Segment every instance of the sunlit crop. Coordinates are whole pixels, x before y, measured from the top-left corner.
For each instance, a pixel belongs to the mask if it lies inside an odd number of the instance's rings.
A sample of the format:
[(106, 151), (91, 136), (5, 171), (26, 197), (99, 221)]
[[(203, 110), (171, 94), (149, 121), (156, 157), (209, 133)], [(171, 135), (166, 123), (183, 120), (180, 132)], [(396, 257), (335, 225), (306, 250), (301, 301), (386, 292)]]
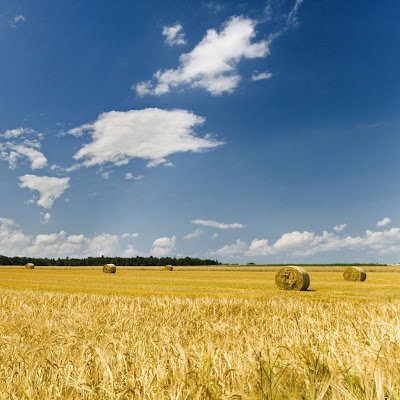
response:
[[(370, 300), (356, 296), (351, 297), (333, 296), (334, 292), (321, 293), (321, 289), (314, 292), (290, 293), (272, 289), (267, 297), (215, 296), (145, 296), (68, 293), (59, 291), (19, 290), (3, 288), (0, 293), (0, 398), (7, 399), (274, 399), (400, 399), (400, 302), (386, 297)], [(118, 274), (103, 274), (99, 269), (98, 274), (104, 281), (116, 278)], [(36, 274), (44, 271), (36, 270), (20, 270), (25, 274)], [(342, 283), (355, 288), (368, 283)], [(164, 272), (166, 284), (174, 272)]]

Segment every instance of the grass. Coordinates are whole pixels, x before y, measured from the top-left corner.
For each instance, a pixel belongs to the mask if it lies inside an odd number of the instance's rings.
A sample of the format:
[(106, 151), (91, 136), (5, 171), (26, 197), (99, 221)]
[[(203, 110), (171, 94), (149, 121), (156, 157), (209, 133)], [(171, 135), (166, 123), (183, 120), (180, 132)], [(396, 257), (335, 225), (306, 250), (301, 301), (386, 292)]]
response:
[(365, 282), (345, 282), (340, 270), (309, 272), (311, 279), (310, 292), (287, 292), (276, 290), (273, 271), (244, 271), (175, 270), (171, 273), (158, 270), (118, 269), (116, 274), (103, 274), (100, 269), (55, 269), (38, 267), (33, 270), (0, 267), (0, 399), (130, 399), (193, 400), (198, 399), (241, 400), (270, 399), (385, 400), (400, 399), (400, 275), (392, 272), (369, 272)]

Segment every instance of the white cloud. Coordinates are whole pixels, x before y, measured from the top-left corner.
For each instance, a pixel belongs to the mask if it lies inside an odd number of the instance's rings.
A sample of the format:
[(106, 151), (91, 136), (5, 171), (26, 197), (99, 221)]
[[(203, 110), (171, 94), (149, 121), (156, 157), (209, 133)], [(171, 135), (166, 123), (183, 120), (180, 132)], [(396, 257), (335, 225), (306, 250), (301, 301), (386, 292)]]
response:
[(127, 233), (125, 233), (121, 235), (121, 238), (126, 238), (130, 237), (135, 238), (139, 237), (139, 233), (131, 233), (133, 234)]
[(0, 159), (9, 162), (9, 169), (16, 169), (17, 165), (18, 158), (22, 156), (26, 156), (31, 163), (31, 170), (42, 168), (47, 165), (47, 159), (42, 153), (32, 146), (35, 143), (30, 143), (29, 142), (30, 146), (14, 144), (9, 142), (4, 144), (0, 144)]
[(273, 248), (270, 248), (272, 247), (268, 245), (268, 239), (263, 239), (257, 240), (259, 239), (254, 239), (246, 252), (246, 255), (253, 256), (262, 256), (273, 253)]
[(262, 58), (269, 54), (269, 42), (264, 40), (257, 42), (252, 42), (256, 35), (255, 31), (256, 21), (242, 16), (230, 18), (219, 33), (214, 29), (209, 29), (199, 44), (191, 52), (180, 55), (180, 65), (177, 69), (160, 70), (155, 73), (152, 81), (142, 82), (133, 87), (141, 97), (146, 94), (160, 95), (180, 86), (199, 87), (204, 88), (213, 95), (219, 95), (225, 92), (231, 93), (238, 85), (241, 78), (237, 70), (238, 63), (243, 59)]
[(296, 231), (283, 234), (273, 245), (269, 245), (268, 239), (254, 239), (248, 248), (244, 241), (237, 240), (235, 244), (225, 246), (210, 254), (229, 257), (234, 256), (255, 256), (278, 255), (282, 254), (303, 257), (314, 255), (319, 253), (336, 252), (345, 250), (352, 251), (361, 251), (383, 255), (387, 254), (400, 253), (400, 228), (393, 228), (383, 231), (375, 231), (367, 230), (364, 235), (358, 236), (343, 236), (325, 231), (320, 235), (308, 231), (300, 232)]
[[(41, 146), (39, 141), (43, 139), (43, 134), (37, 132), (30, 128), (25, 128), (21, 127), (19, 128), (11, 129), (6, 131), (1, 136), (11, 141), (0, 143), (0, 159), (7, 161), (10, 169), (16, 169), (18, 159), (23, 156), (28, 158), (31, 164), (31, 170), (47, 167), (47, 158), (39, 151)], [(24, 137), (27, 135), (31, 135), (33, 134), (37, 135), (35, 139), (28, 139)]]
[[(76, 257), (101, 256), (99, 255), (110, 256), (120, 255), (129, 256), (135, 256), (141, 253), (129, 245), (125, 249), (121, 249), (118, 236), (106, 233), (89, 237), (82, 234), (76, 234), (68, 235), (64, 230), (57, 233), (30, 235), (24, 234), (12, 219), (4, 218), (0, 218), (0, 254), (10, 256), (55, 257)], [(168, 248), (168, 243), (160, 241), (160, 247), (164, 248)]]
[(18, 24), (20, 24), (24, 22), (25, 21), (25, 17), (22, 15), (17, 15), (11, 20), (10, 25), (14, 28), (16, 28)]
[(210, 254), (231, 258), (243, 254), (247, 249), (247, 244), (239, 239), (232, 245), (227, 245), (216, 251)]
[(31, 163), (31, 170), (43, 168), (47, 165), (47, 158), (39, 151), (35, 149), (30, 147), (26, 147), (21, 145), (16, 145), (18, 146), (13, 147), (16, 153), (26, 156), (30, 161)]
[(245, 225), (238, 223), (234, 223), (230, 224), (222, 223), (210, 220), (205, 220), (198, 219), (191, 221), (191, 222), (195, 224), (199, 224), (205, 226), (213, 227), (221, 229), (240, 228), (245, 228)]
[(214, 12), (215, 13), (219, 12), (225, 7), (221, 4), (216, 2), (209, 2), (205, 4), (207, 8), (208, 8)]
[(178, 45), (182, 45), (186, 43), (185, 39), (184, 34), (182, 31), (182, 26), (179, 24), (177, 24), (173, 26), (164, 26), (162, 34), (165, 36), (165, 43), (169, 45), (169, 46)]
[(293, 7), (290, 12), (286, 21), (286, 24), (288, 27), (295, 26), (298, 24), (298, 14), (297, 16), (300, 7), (303, 2), (303, 0), (296, 0), (296, 1)]
[(381, 220), (377, 222), (376, 226), (379, 227), (385, 226), (391, 223), (391, 219), (387, 217), (386, 217)]
[(33, 191), (39, 191), (40, 197), (37, 203), (41, 207), (50, 209), (53, 205), (54, 201), (62, 195), (66, 189), (70, 187), (69, 183), (70, 177), (63, 178), (43, 176), (39, 176), (27, 174), (18, 178), (22, 182), (18, 185), (22, 188), (27, 188)]
[(270, 42), (280, 36), (286, 32), (290, 29), (298, 25), (298, 13), (303, 0), (296, 0), (294, 4), (289, 13), (284, 13), (282, 6), (285, 2), (276, 2), (269, 0), (265, 9), (265, 21), (273, 21), (281, 25), (279, 29), (269, 35)]
[(151, 254), (157, 257), (162, 257), (166, 256), (170, 254), (175, 250), (175, 246), (176, 238), (175, 236), (171, 237), (173, 238), (163, 237), (157, 239), (153, 242), (153, 246), (151, 252)]
[(125, 174), (124, 179), (129, 180), (139, 180), (143, 179), (143, 175), (135, 176), (131, 173), (130, 172)]
[(135, 249), (132, 245), (128, 245), (127, 249), (123, 252), (123, 257), (133, 257), (140, 256), (141, 254), (139, 251)]
[(211, 239), (215, 239), (219, 236), (218, 233), (214, 233), (211, 237)]
[(264, 80), (268, 79), (272, 77), (272, 73), (267, 72), (263, 72), (261, 73), (253, 74), (251, 78), (252, 81)]
[(44, 224), (48, 223), (51, 219), (51, 214), (47, 212), (48, 213), (44, 213), (44, 215), (42, 212), (43, 219), (42, 217), (41, 223)]
[(283, 234), (280, 239), (278, 239), (274, 245), (274, 248), (280, 250), (290, 250), (304, 247), (308, 245), (313, 241), (314, 237), (314, 233), (305, 231), (301, 233), (301, 232), (294, 231), (294, 232)]
[(105, 233), (94, 237), (88, 240), (87, 254), (93, 254), (98, 256), (101, 255), (110, 255), (115, 256), (117, 251), (119, 242), (118, 241), (118, 236)]
[(28, 255), (42, 257), (46, 256), (49, 257), (79, 257), (98, 256), (102, 255), (109, 256), (114, 256), (119, 250), (118, 236), (109, 234), (103, 234), (89, 238), (86, 237), (82, 234), (68, 236), (65, 231), (61, 231), (58, 233), (36, 235), (36, 238), (31, 238), (30, 243), (25, 252)]
[(26, 128), (20, 127), (14, 129), (6, 130), (4, 134), (2, 135), (6, 138), (14, 138), (22, 135), (34, 133), (35, 131), (30, 128)]
[(184, 239), (188, 239), (199, 238), (203, 232), (201, 229), (197, 229), (192, 232), (184, 236)]
[(333, 230), (337, 232), (340, 232), (344, 230), (347, 226), (347, 224), (342, 224), (334, 226)]
[(224, 143), (214, 140), (208, 134), (204, 138), (196, 137), (193, 128), (204, 123), (204, 119), (188, 111), (176, 109), (171, 111), (154, 108), (140, 110), (133, 110), (125, 112), (113, 111), (101, 114), (95, 122), (72, 129), (67, 132), (76, 135), (82, 135), (85, 131), (89, 131), (92, 137), (92, 141), (81, 148), (73, 157), (77, 160), (83, 160), (82, 165), (89, 167), (98, 164), (111, 163), (117, 166), (127, 164), (132, 158), (141, 158), (149, 161), (149, 166), (161, 164), (167, 162), (166, 157), (178, 152), (200, 152), (220, 146)]
[(111, 173), (112, 172), (109, 171), (101, 173), (102, 178), (106, 180), (109, 179), (109, 178), (111, 174)]
[(25, 249), (27, 245), (31, 239), (29, 235), (25, 235), (18, 227), (13, 220), (6, 218), (0, 218), (0, 254), (5, 255), (14, 256), (21, 255), (25, 254)]

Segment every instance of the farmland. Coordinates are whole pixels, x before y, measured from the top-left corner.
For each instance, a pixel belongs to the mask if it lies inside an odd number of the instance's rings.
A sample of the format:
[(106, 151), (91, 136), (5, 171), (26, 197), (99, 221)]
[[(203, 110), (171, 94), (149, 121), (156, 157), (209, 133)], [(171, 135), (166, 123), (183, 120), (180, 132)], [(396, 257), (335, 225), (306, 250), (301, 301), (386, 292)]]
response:
[(343, 268), (310, 267), (311, 286), (308, 292), (288, 292), (276, 290), (274, 279), (276, 268), (177, 268), (172, 272), (162, 271), (158, 268), (118, 268), (117, 274), (103, 274), (99, 268), (37, 268), (30, 270), (2, 267), (0, 271), (0, 398), (9, 399), (250, 399), (400, 399), (400, 275), (398, 267), (366, 267), (368, 275), (366, 282), (345, 282), (342, 276)]

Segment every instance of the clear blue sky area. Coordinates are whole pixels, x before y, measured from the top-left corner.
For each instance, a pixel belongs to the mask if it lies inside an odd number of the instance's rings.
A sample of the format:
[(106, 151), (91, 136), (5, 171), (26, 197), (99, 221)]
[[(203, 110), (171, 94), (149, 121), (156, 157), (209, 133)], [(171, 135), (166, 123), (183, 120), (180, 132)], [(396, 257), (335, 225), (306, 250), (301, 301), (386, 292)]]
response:
[(0, 254), (56, 257), (115, 256), (191, 256), (238, 263), (400, 262), (400, 205), (399, 166), (400, 47), (399, 2), (282, 0), (239, 2), (154, 1), (150, 2), (91, 0), (80, 2), (40, 0), (2, 0), (0, 7), (0, 192)]

